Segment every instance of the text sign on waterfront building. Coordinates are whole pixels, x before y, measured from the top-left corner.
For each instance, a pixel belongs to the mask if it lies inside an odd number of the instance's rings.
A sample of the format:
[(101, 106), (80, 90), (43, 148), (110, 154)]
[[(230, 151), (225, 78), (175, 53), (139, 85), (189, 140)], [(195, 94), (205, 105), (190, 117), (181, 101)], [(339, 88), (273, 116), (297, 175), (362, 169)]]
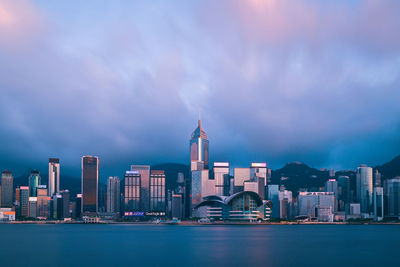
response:
[(265, 163), (252, 163), (251, 166), (253, 168), (266, 168), (267, 166), (267, 164)]
[(126, 212), (125, 211), (124, 216), (144, 216), (144, 212)]

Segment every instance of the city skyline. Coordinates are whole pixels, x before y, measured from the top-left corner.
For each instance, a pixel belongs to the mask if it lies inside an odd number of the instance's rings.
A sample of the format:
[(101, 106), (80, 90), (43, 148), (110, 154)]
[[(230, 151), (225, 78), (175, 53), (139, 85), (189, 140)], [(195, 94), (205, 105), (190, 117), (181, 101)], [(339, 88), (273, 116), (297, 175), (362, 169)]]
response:
[(193, 129), (199, 110), (210, 141), (209, 161), (228, 161), (233, 166), (246, 165), (250, 162), (268, 162), (273, 169), (281, 168), (286, 162), (301, 161), (317, 168), (354, 169), (362, 163), (373, 166), (389, 161), (400, 152), (399, 120), (400, 114), (399, 99), (400, 3), (388, 1), (337, 1), (333, 3), (301, 1), (295, 4), (285, 1), (208, 1), (185, 3), (155, 3), (125, 2), (123, 9), (120, 4), (100, 1), (96, 4), (72, 2), (66, 4), (43, 0), (31, 1), (5, 1), (0, 2), (0, 83), (2, 95), (0, 102), (0, 168), (22, 173), (39, 168), (50, 157), (60, 158), (63, 164), (62, 173), (74, 176), (79, 172), (79, 158), (86, 154), (100, 156), (105, 176), (122, 175), (114, 172), (132, 164), (175, 162), (187, 164), (187, 137)]

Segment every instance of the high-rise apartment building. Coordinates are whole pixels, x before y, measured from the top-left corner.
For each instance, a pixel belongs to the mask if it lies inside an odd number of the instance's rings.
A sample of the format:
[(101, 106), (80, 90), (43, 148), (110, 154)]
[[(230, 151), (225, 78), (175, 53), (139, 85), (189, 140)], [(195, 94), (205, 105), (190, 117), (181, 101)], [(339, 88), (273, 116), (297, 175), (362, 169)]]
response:
[(140, 175), (140, 187), (141, 185), (140, 194), (140, 205), (141, 211), (142, 211), (146, 212), (150, 210), (150, 166), (144, 165), (131, 165), (131, 171), (137, 171)]
[(13, 176), (11, 171), (6, 170), (2, 172), (1, 177), (1, 207), (4, 208), (11, 208), (13, 205)]
[(41, 183), (41, 179), (40, 172), (36, 170), (31, 170), (29, 178), (29, 196), (32, 197), (36, 197), (37, 195), (37, 189), (38, 187)]
[(81, 184), (82, 191), (82, 213), (94, 214), (98, 212), (98, 192), (99, 170), (99, 158), (94, 156), (82, 156), (82, 186)]
[(361, 213), (365, 216), (371, 212), (373, 208), (373, 171), (371, 167), (367, 167), (366, 165), (362, 165), (357, 169), (356, 186), (357, 198), (357, 202), (360, 203), (361, 211)]
[(141, 201), (140, 202), (141, 196), (141, 175), (139, 171), (126, 171), (125, 175), (124, 176), (124, 211), (127, 212), (141, 211), (141, 205), (140, 207)]
[(150, 211), (163, 212), (167, 211), (166, 210), (166, 197), (165, 190), (166, 192), (165, 179), (165, 172), (162, 170), (152, 170), (151, 172), (150, 183)]
[(208, 169), (209, 167), (209, 141), (206, 132), (202, 129), (201, 124), (201, 120), (198, 121), (198, 126), (193, 132), (191, 136), (190, 143), (190, 159), (191, 171), (195, 171), (199, 170)]
[(58, 158), (49, 158), (49, 164), (48, 189), (48, 193), (50, 197), (55, 194), (58, 194), (60, 190), (60, 163)]
[(107, 181), (107, 212), (110, 213), (119, 213), (120, 211), (120, 179), (117, 177), (110, 177)]

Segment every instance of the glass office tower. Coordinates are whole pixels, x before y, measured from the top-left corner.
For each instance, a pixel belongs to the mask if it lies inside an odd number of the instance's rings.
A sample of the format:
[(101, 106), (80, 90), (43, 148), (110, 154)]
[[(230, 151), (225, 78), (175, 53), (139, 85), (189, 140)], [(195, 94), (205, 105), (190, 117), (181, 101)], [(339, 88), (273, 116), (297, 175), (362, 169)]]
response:
[(36, 170), (32, 170), (30, 173), (29, 180), (29, 196), (32, 197), (37, 197), (37, 189), (38, 187), (41, 183), (41, 179), (40, 172)]
[(166, 211), (165, 198), (165, 172), (161, 170), (153, 170), (152, 172), (151, 170), (150, 185), (150, 211), (164, 212)]
[(120, 179), (117, 177), (110, 177), (107, 181), (107, 203), (106, 208), (108, 213), (119, 213), (120, 211)]
[(201, 120), (198, 121), (198, 126), (193, 132), (191, 136), (190, 143), (190, 161), (192, 171), (200, 170), (209, 168), (209, 159), (208, 161), (209, 153), (209, 143), (206, 132), (202, 129), (201, 124)]
[(82, 213), (97, 213), (98, 209), (98, 190), (99, 168), (99, 161), (98, 157), (92, 156), (82, 156), (82, 182), (81, 186), (82, 190)]
[(59, 183), (60, 185), (60, 166), (59, 159), (57, 158), (49, 158), (49, 163), (48, 190), (48, 194), (50, 197), (55, 194), (58, 194), (60, 190)]
[(141, 176), (139, 172), (140, 171), (126, 171), (125, 175), (124, 176), (124, 211), (126, 212), (141, 211), (140, 201), (141, 195)]
[(141, 211), (145, 212), (150, 210), (149, 206), (150, 204), (150, 188), (149, 190), (150, 183), (149, 179), (150, 175), (150, 166), (146, 165), (131, 165), (131, 171), (137, 171), (140, 175), (141, 190), (140, 195), (140, 205)]

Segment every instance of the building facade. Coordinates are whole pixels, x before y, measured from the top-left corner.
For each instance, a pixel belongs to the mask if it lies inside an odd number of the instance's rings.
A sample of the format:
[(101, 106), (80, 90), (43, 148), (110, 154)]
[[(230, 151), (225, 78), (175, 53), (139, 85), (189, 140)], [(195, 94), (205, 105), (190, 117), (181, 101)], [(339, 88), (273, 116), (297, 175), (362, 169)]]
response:
[(227, 186), (227, 181), (229, 178), (229, 163), (227, 162), (214, 162), (214, 166), (213, 168), (215, 184), (216, 189), (215, 190), (215, 194), (218, 195), (222, 196), (227, 195), (227, 191), (228, 184)]
[(82, 214), (87, 213), (96, 214), (98, 211), (98, 191), (99, 169), (99, 158), (94, 156), (82, 156), (82, 182), (81, 186), (82, 190)]
[(166, 212), (166, 193), (165, 195), (166, 188), (165, 181), (166, 177), (165, 176), (165, 172), (162, 170), (152, 170), (151, 172), (150, 183), (150, 211), (153, 212)]
[(146, 212), (150, 210), (150, 166), (144, 165), (131, 165), (131, 171), (137, 171), (140, 175), (140, 202), (141, 200), (140, 207), (141, 211)]
[(192, 133), (189, 145), (190, 145), (190, 161), (191, 171), (196, 171), (205, 169), (209, 169), (209, 141), (206, 132), (202, 129), (201, 124), (201, 119), (198, 122), (198, 126)]
[(367, 167), (366, 165), (362, 165), (357, 169), (356, 186), (357, 198), (357, 202), (360, 203), (361, 211), (361, 213), (365, 216), (366, 216), (372, 211), (373, 205), (373, 171), (371, 167)]
[(131, 212), (142, 211), (141, 206), (141, 175), (139, 171), (126, 171), (125, 175), (124, 176), (124, 211), (127, 212)]
[(107, 181), (107, 212), (110, 213), (119, 213), (120, 211), (120, 179), (117, 177), (110, 177)]
[(60, 162), (58, 158), (49, 158), (49, 164), (48, 189), (48, 193), (50, 197), (55, 194), (58, 194), (60, 190)]
[(13, 205), (13, 177), (12, 172), (6, 170), (2, 172), (1, 177), (1, 207), (4, 208), (11, 208)]
[(29, 180), (29, 196), (32, 197), (36, 197), (37, 195), (37, 189), (40, 184), (41, 184), (41, 179), (40, 172), (36, 170), (32, 170), (30, 173)]

